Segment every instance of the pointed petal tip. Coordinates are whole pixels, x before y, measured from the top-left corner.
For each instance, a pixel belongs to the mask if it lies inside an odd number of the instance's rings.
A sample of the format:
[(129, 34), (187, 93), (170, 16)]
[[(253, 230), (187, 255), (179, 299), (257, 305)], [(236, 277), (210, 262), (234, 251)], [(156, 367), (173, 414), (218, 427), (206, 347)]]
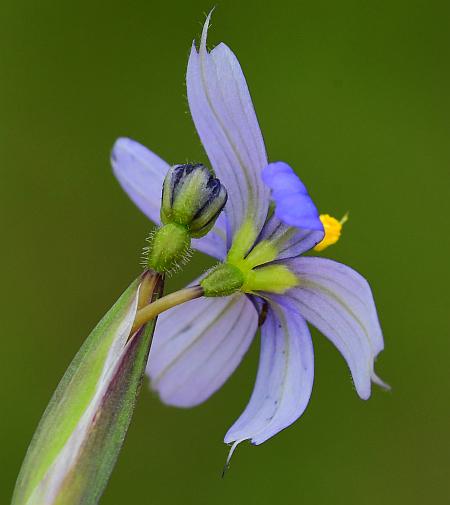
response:
[(200, 51), (204, 51), (207, 52), (207, 47), (206, 45), (208, 32), (210, 25), (210, 21), (212, 16), (213, 10), (214, 12), (215, 7), (213, 7), (210, 12), (209, 12), (203, 25), (201, 37), (200, 42)]
[(233, 442), (229, 451), (226, 462), (226, 468), (228, 468), (232, 457), (237, 447), (241, 442), (245, 440), (246, 439), (242, 439)]
[(371, 378), (372, 382), (380, 387), (386, 391), (391, 391), (392, 389), (390, 385), (385, 382), (373, 372)]
[(244, 438), (237, 440), (229, 442), (226, 442), (226, 436), (225, 438), (225, 442), (229, 445), (231, 445), (225, 464), (223, 468), (221, 477), (224, 478), (226, 473), (230, 467), (230, 465), (231, 459), (238, 445), (246, 440), (249, 440), (246, 438)]
[(186, 76), (188, 101), (192, 117), (201, 140), (215, 173), (228, 190), (229, 198), (225, 211), (230, 223), (230, 235), (234, 235), (240, 227), (245, 219), (251, 215), (258, 233), (265, 222), (269, 202), (267, 189), (260, 178), (261, 169), (268, 164), (264, 143), (243, 72), (235, 55), (226, 45), (220, 44), (208, 53), (207, 46), (207, 38), (211, 13), (207, 17), (203, 27), (199, 49), (191, 52)]

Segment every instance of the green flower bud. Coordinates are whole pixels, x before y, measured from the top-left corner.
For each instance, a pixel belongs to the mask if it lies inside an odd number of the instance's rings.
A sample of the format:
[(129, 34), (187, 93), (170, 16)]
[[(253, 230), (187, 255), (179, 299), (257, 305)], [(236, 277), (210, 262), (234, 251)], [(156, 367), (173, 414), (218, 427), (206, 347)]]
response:
[(175, 165), (168, 171), (163, 184), (161, 209), (160, 213), (163, 226), (153, 232), (149, 239), (148, 253), (146, 255), (146, 265), (159, 273), (167, 273), (176, 269), (181, 265), (187, 262), (191, 255), (190, 243), (192, 238), (202, 237), (210, 231), (227, 200), (227, 192), (218, 179), (212, 176), (206, 167), (200, 164), (192, 165)]
[(227, 194), (226, 190), (219, 180), (212, 175), (206, 167), (200, 164), (186, 164), (173, 166), (168, 172), (165, 179), (162, 193), (161, 220), (163, 224), (175, 223), (184, 226), (189, 230), (191, 237), (198, 238), (208, 234), (227, 201)]

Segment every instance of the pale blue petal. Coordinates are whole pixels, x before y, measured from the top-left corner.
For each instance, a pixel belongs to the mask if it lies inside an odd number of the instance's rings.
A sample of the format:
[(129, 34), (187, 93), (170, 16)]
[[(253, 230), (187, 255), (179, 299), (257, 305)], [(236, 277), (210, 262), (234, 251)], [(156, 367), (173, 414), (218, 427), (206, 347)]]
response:
[(225, 436), (225, 443), (238, 443), (249, 438), (255, 444), (260, 444), (291, 424), (301, 416), (308, 404), (312, 389), (314, 374), (314, 361), (311, 337), (306, 323), (292, 304), (287, 302), (282, 305), (271, 301), (266, 320), (261, 328), (261, 351), (256, 383), (249, 403), (244, 411)]
[(286, 295), (297, 304), (298, 309), (305, 319), (317, 328), (332, 341), (345, 358), (351, 371), (356, 389), (361, 398), (367, 399), (371, 392), (371, 381), (378, 382), (379, 380), (374, 373), (374, 360), (384, 346), (383, 338), (371, 290), (366, 280), (358, 273), (345, 265), (323, 258), (301, 257), (284, 262), (299, 278), (299, 286), (288, 291)]
[(198, 53), (194, 44), (191, 51), (187, 72), (187, 93), (192, 116), (199, 135), (216, 175), (227, 188), (229, 198), (225, 211), (230, 222), (231, 236), (238, 230), (244, 219), (251, 218), (258, 234), (266, 218), (269, 202), (269, 192), (261, 179), (261, 171), (268, 164), (263, 140), (246, 82), (237, 58), (229, 48), (222, 43), (208, 53), (206, 46), (206, 40), (210, 17), (208, 16), (202, 34), (200, 48)]
[(160, 211), (162, 187), (165, 176), (170, 167), (165, 161), (136, 141), (126, 138), (119, 138), (114, 145), (111, 156), (111, 160), (114, 174), (125, 191), (138, 208), (152, 221), (158, 225), (160, 222)]
[(275, 216), (287, 225), (296, 227), (305, 230), (312, 230), (323, 231), (323, 226), (320, 220), (318, 211), (307, 191), (307, 189), (289, 165), (283, 162), (274, 162), (266, 166), (261, 174), (264, 182), (271, 190), (271, 195), (275, 205)]
[(160, 315), (157, 324), (148, 362), (147, 372), (150, 377), (152, 388), (157, 391), (164, 403), (180, 407), (190, 407), (203, 402), (222, 386), (241, 361), (254, 337), (257, 329), (258, 315), (251, 301), (244, 294), (236, 294), (230, 297), (214, 298), (200, 298), (176, 307)]
[[(160, 225), (160, 211), (162, 187), (165, 176), (169, 168), (169, 164), (142, 145), (135, 141), (127, 138), (119, 138), (114, 145), (111, 156), (113, 171), (121, 186), (136, 205), (148, 218), (156, 224)], [(193, 248), (221, 260), (226, 257), (226, 219), (223, 213), (219, 217), (213, 229), (204, 237), (192, 241)]]

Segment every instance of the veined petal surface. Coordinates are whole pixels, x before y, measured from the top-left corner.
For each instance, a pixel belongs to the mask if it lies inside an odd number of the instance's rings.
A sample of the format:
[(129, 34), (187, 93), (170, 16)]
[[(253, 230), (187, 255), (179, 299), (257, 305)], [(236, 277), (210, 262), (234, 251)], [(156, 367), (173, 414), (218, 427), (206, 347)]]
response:
[(312, 389), (314, 373), (314, 363), (312, 341), (306, 322), (289, 302), (285, 302), (283, 306), (271, 301), (266, 320), (261, 329), (261, 352), (256, 382), (250, 401), (242, 414), (226, 434), (225, 443), (237, 443), (250, 438), (253, 444), (260, 444), (291, 424), (302, 415), (308, 403)]
[[(167, 163), (144, 146), (133, 140), (126, 138), (119, 138), (113, 148), (111, 158), (114, 174), (124, 190), (141, 211), (155, 224), (160, 225), (160, 211), (163, 182), (169, 167)], [(213, 229), (204, 237), (192, 240), (192, 247), (197, 250), (221, 260), (226, 257), (226, 218), (222, 213), (217, 220)]]
[(258, 241), (268, 240), (274, 244), (278, 250), (277, 259), (278, 260), (296, 257), (311, 249), (323, 239), (324, 235), (324, 230), (320, 230), (302, 229), (287, 225), (274, 214), (264, 226)]
[(160, 224), (160, 215), (161, 197), (163, 182), (167, 172), (170, 167), (167, 163), (144, 146), (137, 142), (128, 138), (119, 138), (114, 145), (111, 156), (113, 171), (116, 177), (124, 190), (140, 210), (152, 221), (156, 224)]
[(344, 265), (334, 261), (321, 258), (305, 257), (287, 260), (286, 264), (299, 277), (299, 286), (288, 291), (287, 296), (294, 301), (303, 317), (333, 342), (348, 363), (358, 395), (363, 399), (369, 398), (371, 391), (371, 381), (383, 384), (374, 374), (374, 359), (384, 346), (383, 339), (371, 290), (367, 282), (359, 273)]
[(227, 297), (197, 299), (176, 307), (164, 313), (159, 317), (149, 358), (147, 372), (150, 377), (152, 388), (158, 392), (163, 402), (167, 404), (182, 407), (190, 407), (201, 403), (221, 387), (236, 368), (249, 348), (257, 329), (258, 314), (252, 302), (243, 293)]
[(188, 64), (187, 75), (187, 92), (190, 109), (197, 130), (204, 147), (217, 176), (227, 189), (229, 197), (225, 211), (230, 223), (231, 235), (228, 239), (228, 244), (245, 219), (249, 218), (255, 226), (255, 234), (259, 233), (266, 218), (269, 203), (268, 190), (261, 180), (261, 170), (268, 164), (264, 143), (243, 72), (235, 55), (225, 44), (221, 43), (210, 52), (206, 48), (206, 40), (210, 17), (209, 15), (203, 29), (199, 52), (193, 44)]

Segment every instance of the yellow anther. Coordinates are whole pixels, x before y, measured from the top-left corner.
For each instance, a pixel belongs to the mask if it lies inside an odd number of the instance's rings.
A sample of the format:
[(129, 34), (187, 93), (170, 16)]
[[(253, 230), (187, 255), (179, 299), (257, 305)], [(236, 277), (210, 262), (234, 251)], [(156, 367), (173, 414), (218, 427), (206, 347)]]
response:
[(340, 221), (333, 217), (327, 214), (320, 215), (320, 219), (324, 227), (325, 235), (322, 241), (317, 244), (314, 248), (315, 251), (321, 251), (329, 246), (334, 244), (338, 241), (340, 237), (343, 224), (348, 220), (348, 213), (346, 213)]

